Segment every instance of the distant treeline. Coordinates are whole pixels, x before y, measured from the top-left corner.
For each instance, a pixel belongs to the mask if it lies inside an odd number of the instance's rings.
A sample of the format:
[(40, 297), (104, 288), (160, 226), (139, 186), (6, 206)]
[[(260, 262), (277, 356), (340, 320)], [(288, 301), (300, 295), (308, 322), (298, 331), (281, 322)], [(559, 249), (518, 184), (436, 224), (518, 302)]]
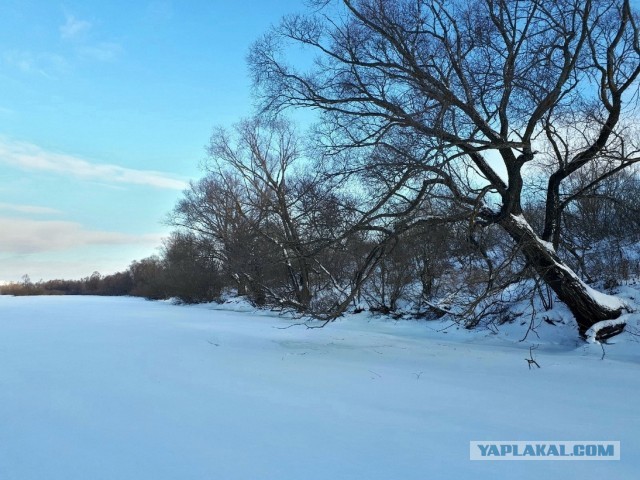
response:
[(133, 280), (129, 271), (106, 276), (101, 276), (99, 272), (94, 272), (91, 276), (83, 278), (79, 280), (69, 280), (57, 279), (45, 281), (32, 282), (28, 275), (24, 275), (21, 282), (10, 283), (6, 285), (0, 286), (0, 293), (7, 295), (23, 296), (36, 295), (98, 295), (109, 296), (132, 295)]
[(199, 258), (189, 258), (185, 251), (177, 252), (177, 248), (183, 248), (184, 244), (175, 239), (165, 241), (162, 257), (154, 256), (138, 261), (134, 261), (126, 271), (104, 276), (97, 272), (78, 280), (67, 280), (59, 279), (33, 282), (28, 275), (24, 275), (21, 281), (0, 286), (0, 294), (20, 296), (39, 295), (88, 295), (111, 296), (135, 296), (156, 300), (172, 298), (181, 303), (200, 303), (219, 299), (222, 285), (217, 267), (201, 263)]

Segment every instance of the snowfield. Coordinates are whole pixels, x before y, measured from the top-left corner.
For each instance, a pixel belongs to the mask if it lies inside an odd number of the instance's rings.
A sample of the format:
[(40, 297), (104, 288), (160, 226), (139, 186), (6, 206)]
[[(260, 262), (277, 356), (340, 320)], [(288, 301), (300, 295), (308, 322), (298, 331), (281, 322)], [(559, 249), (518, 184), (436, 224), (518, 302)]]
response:
[[(351, 315), (322, 329), (307, 329), (290, 319), (239, 308), (234, 311), (211, 305), (188, 307), (130, 298), (0, 296), (0, 480), (173, 480), (450, 479), (635, 479), (640, 471), (640, 417), (638, 413), (640, 347), (637, 336), (623, 335), (605, 347), (605, 359), (600, 345), (580, 343), (565, 329), (545, 323), (522, 343), (523, 327), (515, 322), (495, 334), (488, 331), (471, 332), (432, 322), (382, 320), (365, 314)], [(469, 461), (469, 442), (473, 440), (600, 440), (621, 442), (621, 461)], [(533, 344), (533, 356), (542, 368), (529, 369), (526, 359)]]

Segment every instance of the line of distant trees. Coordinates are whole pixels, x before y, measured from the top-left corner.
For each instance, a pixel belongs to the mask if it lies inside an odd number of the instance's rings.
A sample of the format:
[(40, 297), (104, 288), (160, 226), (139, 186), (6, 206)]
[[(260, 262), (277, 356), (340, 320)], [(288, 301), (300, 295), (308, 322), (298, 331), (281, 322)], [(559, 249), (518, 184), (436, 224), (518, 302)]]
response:
[(99, 272), (95, 272), (89, 276), (78, 280), (71, 280), (57, 279), (45, 281), (41, 280), (36, 282), (32, 281), (29, 275), (24, 275), (20, 282), (15, 282), (0, 286), (0, 293), (6, 295), (24, 296), (37, 295), (100, 295), (111, 296), (130, 295), (133, 285), (132, 278), (129, 271), (106, 276), (102, 276)]
[(218, 264), (207, 261), (206, 254), (195, 242), (195, 238), (176, 233), (166, 240), (160, 256), (153, 256), (132, 262), (127, 270), (109, 275), (102, 275), (98, 272), (93, 272), (90, 276), (77, 280), (65, 280), (59, 279), (33, 282), (28, 275), (24, 275), (21, 281), (0, 286), (0, 294), (20, 296), (37, 295), (88, 295), (111, 296), (136, 296), (154, 300), (173, 299), (181, 303), (199, 303), (219, 300), (224, 284)]

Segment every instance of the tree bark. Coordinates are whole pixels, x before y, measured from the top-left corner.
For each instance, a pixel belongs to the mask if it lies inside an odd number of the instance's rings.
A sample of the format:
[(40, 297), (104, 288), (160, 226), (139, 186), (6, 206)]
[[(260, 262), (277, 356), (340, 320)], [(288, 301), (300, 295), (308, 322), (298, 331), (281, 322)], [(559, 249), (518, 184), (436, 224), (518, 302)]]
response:
[(600, 321), (618, 318), (622, 313), (624, 306), (621, 301), (616, 298), (595, 292), (578, 277), (558, 256), (550, 243), (541, 240), (521, 215), (508, 215), (499, 223), (519, 246), (526, 259), (539, 276), (550, 286), (560, 300), (567, 305), (574, 316), (578, 326), (580, 335), (584, 337), (588, 329)]

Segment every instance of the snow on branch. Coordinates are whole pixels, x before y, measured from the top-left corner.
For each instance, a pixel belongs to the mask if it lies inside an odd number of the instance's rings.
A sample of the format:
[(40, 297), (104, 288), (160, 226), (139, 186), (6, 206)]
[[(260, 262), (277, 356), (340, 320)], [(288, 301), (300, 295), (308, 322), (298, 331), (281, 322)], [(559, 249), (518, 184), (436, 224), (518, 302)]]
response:
[(592, 326), (585, 334), (587, 342), (592, 343), (606, 343), (606, 340), (623, 332), (627, 323), (626, 315), (617, 319), (600, 321)]

